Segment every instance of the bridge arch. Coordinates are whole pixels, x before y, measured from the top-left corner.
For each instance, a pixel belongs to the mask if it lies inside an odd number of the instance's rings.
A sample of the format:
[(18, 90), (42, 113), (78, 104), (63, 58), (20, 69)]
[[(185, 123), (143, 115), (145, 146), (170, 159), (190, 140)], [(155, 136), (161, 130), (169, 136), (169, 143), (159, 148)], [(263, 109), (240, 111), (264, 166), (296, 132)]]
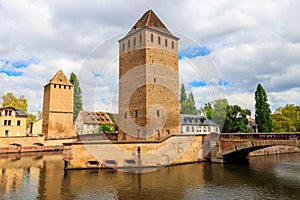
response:
[(18, 143), (11, 143), (10, 146), (13, 147), (18, 148), (22, 147), (22, 145)]
[(273, 146), (294, 146), (300, 148), (300, 133), (261, 133), (257, 134), (233, 133), (227, 134), (220, 134), (217, 144), (212, 150), (211, 155), (211, 161), (214, 162), (224, 163), (225, 162), (248, 162), (248, 154), (253, 151)]

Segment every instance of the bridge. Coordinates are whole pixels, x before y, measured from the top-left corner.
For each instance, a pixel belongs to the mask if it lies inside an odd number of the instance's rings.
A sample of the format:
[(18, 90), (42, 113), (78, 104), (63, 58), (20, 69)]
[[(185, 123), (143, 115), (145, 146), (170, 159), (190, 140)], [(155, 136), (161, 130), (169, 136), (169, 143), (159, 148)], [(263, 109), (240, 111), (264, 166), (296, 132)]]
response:
[(210, 144), (215, 146), (212, 149), (210, 159), (211, 157), (211, 162), (221, 163), (236, 162), (240, 163), (241, 162), (248, 162), (248, 155), (250, 152), (272, 146), (280, 145), (289, 146), (295, 146), (300, 148), (300, 132), (295, 132), (293, 133), (227, 133), (217, 134), (215, 133), (210, 136), (211, 141)]

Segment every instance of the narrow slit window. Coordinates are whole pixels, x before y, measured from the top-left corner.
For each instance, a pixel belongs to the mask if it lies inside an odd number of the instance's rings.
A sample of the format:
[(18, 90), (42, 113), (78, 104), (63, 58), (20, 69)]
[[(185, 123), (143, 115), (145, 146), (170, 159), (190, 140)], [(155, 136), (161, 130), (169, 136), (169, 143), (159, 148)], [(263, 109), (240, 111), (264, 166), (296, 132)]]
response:
[(154, 42), (154, 37), (152, 33), (151, 36), (151, 42)]
[(169, 40), (165, 39), (165, 47), (169, 46), (168, 45), (168, 41)]
[(135, 118), (139, 117), (138, 116), (138, 110), (135, 110)]
[(160, 46), (161, 43), (161, 39), (159, 35), (158, 37), (158, 43)]
[(142, 46), (142, 36), (141, 33), (139, 37), (141, 37), (138, 39), (140, 39), (139, 43), (140, 41), (140, 46)]

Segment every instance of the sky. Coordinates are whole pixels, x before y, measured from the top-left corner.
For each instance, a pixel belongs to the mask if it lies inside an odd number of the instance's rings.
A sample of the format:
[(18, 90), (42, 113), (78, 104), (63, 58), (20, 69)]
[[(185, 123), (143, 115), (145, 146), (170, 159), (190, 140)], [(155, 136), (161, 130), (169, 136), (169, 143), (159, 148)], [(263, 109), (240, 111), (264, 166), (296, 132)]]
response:
[(153, 10), (173, 34), (180, 38), (179, 43), (179, 76), (180, 82), (185, 84), (189, 92), (193, 92), (196, 98), (196, 105), (200, 107), (210, 101), (220, 98), (227, 98), (230, 104), (237, 104), (254, 112), (254, 94), (257, 84), (261, 83), (267, 92), (272, 111), (278, 107), (293, 104), (300, 105), (300, 83), (299, 79), (300, 69), (300, 1), (296, 0), (241, 0), (237, 1), (231, 0), (174, 0), (170, 1), (152, 0), (134, 0), (130, 1), (112, 0), (89, 0), (85, 1), (73, 0), (56, 0), (52, 1), (40, 0), (0, 0), (0, 96), (12, 91), (16, 97), (23, 95), (29, 100), (28, 112), (35, 113), (42, 110), (43, 98), (43, 88), (60, 68), (69, 77), (71, 72), (77, 73), (83, 92), (84, 109), (90, 111), (104, 111), (117, 112), (118, 96), (118, 40), (125, 36), (138, 19), (149, 9)]

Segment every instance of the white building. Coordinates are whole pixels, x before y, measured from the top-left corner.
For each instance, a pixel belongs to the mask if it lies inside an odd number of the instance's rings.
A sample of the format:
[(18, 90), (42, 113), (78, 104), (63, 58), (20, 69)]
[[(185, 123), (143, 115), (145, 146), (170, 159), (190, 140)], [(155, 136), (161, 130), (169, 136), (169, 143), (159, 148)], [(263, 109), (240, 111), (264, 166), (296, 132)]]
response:
[(113, 122), (108, 113), (102, 112), (96, 112), (80, 111), (76, 119), (75, 124), (75, 132), (80, 135), (83, 134), (88, 134), (95, 133), (99, 132), (99, 129), (100, 125), (107, 124), (113, 124)]
[(220, 126), (212, 121), (203, 117), (199, 115), (192, 115), (182, 114), (180, 115), (181, 119), (181, 133), (184, 134), (208, 134), (212, 132), (220, 133)]

